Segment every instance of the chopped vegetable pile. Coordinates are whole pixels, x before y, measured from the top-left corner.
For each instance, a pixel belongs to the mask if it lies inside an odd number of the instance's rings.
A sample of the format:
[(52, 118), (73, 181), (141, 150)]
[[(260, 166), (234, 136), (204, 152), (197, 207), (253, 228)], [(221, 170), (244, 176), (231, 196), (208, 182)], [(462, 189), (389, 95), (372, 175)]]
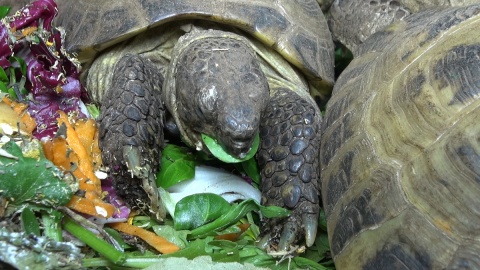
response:
[[(80, 66), (76, 59), (63, 49), (64, 36), (69, 34), (51, 25), (58, 11), (54, 0), (37, 0), (11, 16), (3, 18), (0, 25), (0, 232), (0, 260), (21, 269), (28, 266), (32, 269), (69, 269), (105, 267), (145, 268), (163, 264), (171, 258), (180, 257), (190, 260), (202, 256), (209, 256), (198, 265), (199, 269), (207, 268), (219, 262), (236, 262), (274, 269), (302, 268), (317, 269), (333, 269), (333, 263), (328, 257), (328, 244), (323, 216), (320, 225), (320, 232), (315, 245), (305, 251), (304, 247), (295, 247), (290, 253), (271, 255), (254, 245), (259, 233), (259, 216), (280, 217), (290, 214), (287, 210), (277, 207), (265, 207), (258, 204), (258, 191), (252, 186), (258, 186), (259, 176), (256, 162), (252, 158), (234, 165), (226, 165), (240, 173), (234, 175), (199, 164), (208, 162), (201, 155), (192, 153), (183, 146), (168, 145), (164, 150), (161, 170), (157, 176), (160, 192), (165, 199), (171, 218), (160, 224), (155, 220), (132, 211), (116, 194), (107, 169), (103, 168), (98, 141), (97, 123), (87, 108), (91, 108), (86, 90), (79, 80)], [(194, 177), (196, 182), (208, 177), (212, 191), (194, 194), (187, 188)], [(228, 186), (246, 187), (246, 191), (240, 191), (229, 201), (220, 195), (229, 193), (219, 181), (227, 181)], [(8, 13), (8, 7), (0, 7), (0, 13)], [(229, 203), (239, 198), (243, 201)], [(221, 184), (223, 189), (214, 188)]]
[[(23, 102), (28, 101), (28, 112), (36, 120), (37, 126), (33, 133), (36, 138), (53, 137), (54, 133), (58, 127), (55, 120), (59, 110), (63, 111), (68, 114), (75, 114), (79, 117), (85, 117), (81, 104), (81, 98), (86, 98), (87, 94), (79, 80), (79, 63), (63, 51), (62, 45), (64, 32), (52, 27), (52, 22), (55, 17), (57, 10), (55, 2), (46, 0), (37, 0), (14, 16), (4, 18), (0, 30), (0, 65), (3, 69), (1, 90), (9, 93), (12, 98)], [(27, 94), (33, 95), (28, 99)]]

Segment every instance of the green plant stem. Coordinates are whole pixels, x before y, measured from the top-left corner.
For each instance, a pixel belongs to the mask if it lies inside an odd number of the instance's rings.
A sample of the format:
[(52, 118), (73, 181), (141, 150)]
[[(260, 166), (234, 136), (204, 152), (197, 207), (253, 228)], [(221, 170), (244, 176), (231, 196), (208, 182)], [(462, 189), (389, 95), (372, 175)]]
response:
[(190, 238), (203, 237), (207, 235), (213, 231), (228, 227), (229, 226), (234, 224), (247, 213), (255, 210), (259, 210), (258, 204), (255, 204), (253, 200), (248, 200), (246, 201), (242, 201), (239, 205), (234, 205), (231, 210), (214, 221), (206, 224), (195, 229), (191, 230)]
[(190, 234), (189, 239), (200, 238), (204, 237), (208, 235), (213, 231), (223, 229), (236, 223), (243, 217), (248, 213), (252, 211), (261, 211), (262, 215), (269, 218), (280, 217), (284, 217), (289, 215), (289, 211), (280, 207), (272, 206), (265, 207), (260, 205), (252, 199), (250, 199), (241, 202), (241, 203), (232, 206), (231, 210), (229, 211), (212, 222), (206, 224), (192, 230)]
[(72, 219), (68, 217), (65, 217), (63, 227), (67, 231), (73, 235), (86, 244), (101, 255), (113, 263), (119, 265), (124, 265), (126, 259), (126, 255), (122, 252), (116, 249), (111, 245), (102, 239), (98, 238), (98, 236), (78, 224)]
[[(124, 267), (140, 269), (146, 268), (153, 264), (158, 263), (165, 259), (158, 256), (132, 256), (126, 255), (124, 263), (121, 265)], [(113, 267), (112, 262), (103, 258), (89, 258), (84, 260), (82, 265), (86, 268), (93, 267)]]
[(50, 212), (44, 211), (42, 213), (42, 221), (44, 228), (44, 232), (45, 236), (58, 242), (62, 242), (63, 241), (62, 230), (60, 223), (63, 216), (63, 214), (62, 213), (55, 210), (54, 210)]

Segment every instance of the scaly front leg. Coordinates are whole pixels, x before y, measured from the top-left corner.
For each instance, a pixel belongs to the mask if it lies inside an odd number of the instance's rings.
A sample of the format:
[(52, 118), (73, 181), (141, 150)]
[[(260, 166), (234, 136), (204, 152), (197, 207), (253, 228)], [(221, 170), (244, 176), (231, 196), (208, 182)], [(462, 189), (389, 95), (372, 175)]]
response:
[(158, 69), (149, 61), (137, 55), (126, 55), (117, 62), (114, 72), (112, 84), (103, 97), (101, 107), (101, 114), (99, 118), (100, 126), (100, 139), (99, 144), (102, 151), (103, 163), (108, 166), (114, 175), (114, 186), (117, 192), (131, 207), (143, 210), (149, 209), (160, 220), (164, 218), (166, 214), (164, 206), (159, 198), (155, 174), (159, 167), (161, 159), (161, 150), (164, 144), (163, 131), (165, 109), (163, 104), (160, 100), (160, 90), (163, 82), (163, 78)]
[(320, 206), (319, 201), (319, 168), (318, 163), (320, 140), (321, 113), (317, 106), (312, 99), (303, 97), (291, 90), (284, 88), (274, 90), (266, 110), (263, 114), (260, 129), (261, 145), (257, 157), (261, 172), (262, 205), (277, 205), (293, 211), (288, 218), (266, 220), (262, 227), (264, 236), (260, 244), (264, 246), (278, 243), (278, 250), (284, 251), (289, 249), (290, 245), (299, 241), (304, 235), (307, 247), (313, 245), (316, 236)]

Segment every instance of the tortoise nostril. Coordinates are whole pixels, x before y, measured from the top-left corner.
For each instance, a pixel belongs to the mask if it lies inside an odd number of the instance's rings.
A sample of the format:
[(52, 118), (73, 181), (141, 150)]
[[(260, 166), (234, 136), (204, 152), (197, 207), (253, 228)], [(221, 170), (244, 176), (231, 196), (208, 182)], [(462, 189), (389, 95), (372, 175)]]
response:
[(256, 114), (254, 109), (246, 107), (248, 108), (236, 108), (230, 109), (225, 117), (225, 123), (227, 127), (230, 131), (240, 131), (245, 130), (247, 131), (255, 128), (259, 123), (259, 116)]
[(234, 118), (230, 116), (227, 116), (226, 119), (226, 123), (225, 128), (230, 131), (234, 131), (238, 130), (239, 125), (238, 121)]
[(258, 121), (254, 121), (243, 119), (239, 120), (232, 116), (227, 116), (225, 119), (225, 124), (221, 130), (221, 138), (219, 138), (227, 149), (229, 153), (237, 157), (242, 158), (249, 152), (251, 148), (256, 134), (258, 129)]
[(223, 136), (230, 138), (230, 140), (240, 142), (245, 142), (250, 141), (255, 134), (258, 129), (258, 121), (252, 121), (247, 119), (243, 119), (239, 120), (232, 117), (227, 117), (226, 122), (224, 128)]

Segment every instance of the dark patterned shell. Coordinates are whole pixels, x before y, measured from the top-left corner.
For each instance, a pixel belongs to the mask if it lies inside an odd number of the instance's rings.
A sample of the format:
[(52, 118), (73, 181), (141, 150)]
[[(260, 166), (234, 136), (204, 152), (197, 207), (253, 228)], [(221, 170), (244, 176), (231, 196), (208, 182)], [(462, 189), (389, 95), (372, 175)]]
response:
[(333, 43), (325, 20), (319, 6), (315, 0), (282, 0), (278, 1), (264, 0), (207, 0), (203, 1), (193, 0), (108, 0), (104, 1), (94, 0), (59, 0), (59, 15), (57, 23), (65, 28), (67, 33), (66, 44), (69, 51), (78, 51), (80, 60), (85, 60), (93, 57), (96, 53), (113, 44), (137, 34), (148, 28), (155, 27), (170, 21), (185, 19), (205, 19), (235, 26), (253, 35), (267, 45), (272, 47), (311, 78), (321, 79), (327, 84), (333, 84)]
[(372, 36), (359, 50), (361, 56), (354, 60), (338, 80), (328, 107), (322, 132), (321, 159), (322, 196), (326, 213), (331, 250), (338, 269), (480, 269), (480, 123), (480, 4), (466, 8), (436, 9), (413, 15)]
[(330, 9), (328, 16), (328, 24), (334, 37), (345, 45), (356, 54), (357, 47), (367, 39), (371, 35), (387, 26), (393, 22), (400, 20), (411, 14), (419, 12), (427, 8), (442, 6), (465, 6), (471, 4), (478, 3), (478, 0), (344, 0), (340, 1), (336, 0)]

